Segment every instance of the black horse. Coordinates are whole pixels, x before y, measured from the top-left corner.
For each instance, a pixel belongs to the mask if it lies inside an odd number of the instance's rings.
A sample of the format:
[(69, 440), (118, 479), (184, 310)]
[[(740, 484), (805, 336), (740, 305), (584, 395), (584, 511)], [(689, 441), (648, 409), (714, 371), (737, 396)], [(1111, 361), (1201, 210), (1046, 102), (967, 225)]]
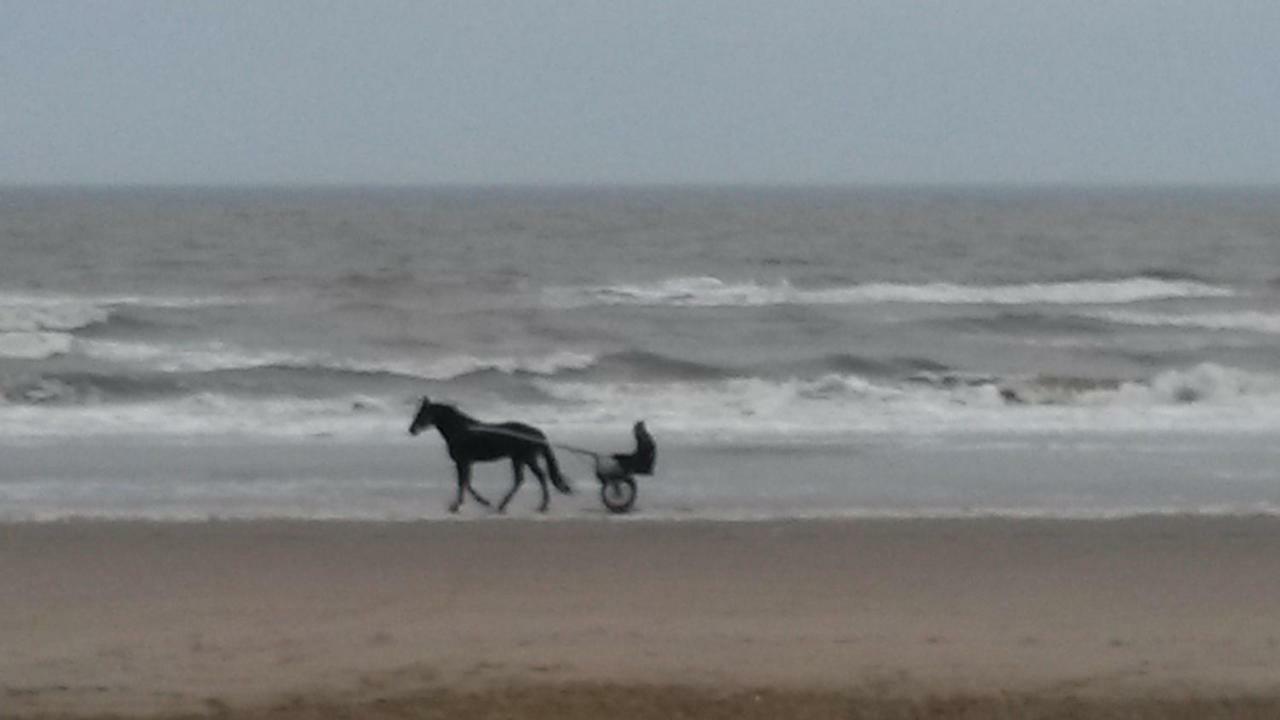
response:
[[(513, 472), (513, 486), (498, 505), (498, 512), (503, 511), (523, 482), (523, 468), (528, 467), (540, 483), (542, 496), (539, 512), (546, 512), (549, 502), (547, 475), (558, 490), (571, 495), (572, 489), (560, 472), (556, 458), (543, 433), (532, 426), (516, 422), (494, 424), (484, 423), (467, 415), (451, 405), (433, 403), (424, 396), (409, 428), (409, 433), (415, 436), (434, 425), (444, 439), (457, 471), (457, 497), (450, 507), (450, 512), (457, 512), (464, 499), (464, 490), (486, 508), (492, 504), (471, 487), (471, 464), (479, 462), (510, 458)], [(546, 459), (547, 474), (535, 463), (540, 454)]]

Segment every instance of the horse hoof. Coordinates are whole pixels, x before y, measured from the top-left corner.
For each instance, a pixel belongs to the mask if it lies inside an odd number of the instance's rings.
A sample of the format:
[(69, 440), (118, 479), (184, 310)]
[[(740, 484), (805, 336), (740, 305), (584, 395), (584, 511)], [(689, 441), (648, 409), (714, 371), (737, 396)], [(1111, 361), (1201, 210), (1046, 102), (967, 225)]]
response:
[(453, 514), (457, 513), (459, 509), (459, 505), (455, 504), (449, 506), (449, 512)]

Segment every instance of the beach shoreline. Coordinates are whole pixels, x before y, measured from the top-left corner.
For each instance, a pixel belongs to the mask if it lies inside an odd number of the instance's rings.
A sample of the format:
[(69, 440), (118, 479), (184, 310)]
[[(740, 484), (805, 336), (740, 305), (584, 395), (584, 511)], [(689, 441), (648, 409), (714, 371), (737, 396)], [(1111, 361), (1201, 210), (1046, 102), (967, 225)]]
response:
[(1271, 717), (1280, 697), (1280, 517), (1153, 516), (1111, 520), (973, 519), (770, 520), (758, 522), (493, 519), (452, 522), (231, 521), (180, 523), (90, 520), (0, 524), (0, 716), (7, 718), (118, 716), (323, 717), (358, 707), (363, 718), (427, 707), (483, 716), (485, 703), (504, 703), (515, 717), (585, 716), (594, 702), (621, 702), (617, 717), (637, 717), (668, 699), (699, 718), (753, 703), (787, 702), (826, 717), (853, 706), (900, 711), (904, 702), (1009, 703), (1025, 708), (1082, 703), (1105, 709), (1200, 701), (1240, 711), (1223, 717)]

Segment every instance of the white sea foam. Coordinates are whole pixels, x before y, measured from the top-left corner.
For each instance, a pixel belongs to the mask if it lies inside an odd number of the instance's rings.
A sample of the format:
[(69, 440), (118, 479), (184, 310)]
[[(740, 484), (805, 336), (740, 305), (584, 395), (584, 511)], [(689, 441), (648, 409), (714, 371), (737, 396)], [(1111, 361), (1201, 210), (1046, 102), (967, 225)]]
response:
[[(831, 375), (813, 380), (736, 379), (712, 383), (613, 383), (543, 383), (543, 390), (566, 403), (538, 411), (538, 422), (586, 428), (636, 417), (652, 418), (657, 424), (711, 437), (818, 436), (847, 433), (951, 434), (984, 431), (1012, 433), (1142, 431), (1280, 431), (1280, 378), (1211, 364), (1181, 370), (1164, 372), (1146, 381), (1081, 386), (1077, 389), (1034, 379), (946, 386), (877, 383), (855, 375)], [(1016, 393), (1017, 402), (1010, 402), (1008, 391)]]
[(389, 437), (404, 431), (404, 409), (381, 399), (359, 396), (320, 400), (239, 398), (213, 394), (201, 394), (170, 401), (133, 403), (54, 406), (0, 404), (0, 435), (10, 439), (72, 437), (80, 438), (135, 435), (162, 438), (186, 438), (216, 436), (240, 436), (252, 438), (280, 439), (314, 437), (361, 438)]
[[(1090, 383), (1026, 377), (964, 383), (876, 380), (850, 374), (832, 374), (812, 379), (737, 378), (716, 381), (644, 382), (568, 382), (547, 378), (535, 381), (547, 400), (512, 404), (495, 396), (474, 395), (468, 408), (484, 417), (513, 417), (569, 432), (591, 432), (600, 426), (625, 425), (639, 417), (692, 438), (813, 438), (865, 433), (948, 435), (981, 432), (1011, 433), (1145, 431), (1280, 432), (1280, 377), (1213, 364), (1203, 365), (1164, 372), (1142, 381)], [(320, 400), (283, 397), (245, 398), (208, 394), (124, 403), (32, 404), (0, 402), (0, 437), (55, 436), (133, 433), (162, 436), (194, 436), (211, 433), (271, 437), (370, 437), (398, 431), (409, 411), (403, 398), (347, 396)]]
[(90, 358), (116, 363), (139, 365), (151, 370), (165, 372), (206, 372), (307, 363), (310, 359), (304, 355), (274, 351), (255, 351), (220, 342), (209, 342), (198, 344), (178, 344), (101, 340), (78, 340), (74, 346), (77, 351)]
[(246, 301), (220, 297), (191, 297), (130, 295), (92, 296), (18, 294), (0, 294), (0, 357), (27, 359), (42, 359), (71, 352), (76, 342), (71, 334), (75, 331), (109, 319), (113, 310), (118, 307), (189, 308), (234, 304), (241, 304)]
[(57, 332), (2, 332), (0, 336), (0, 358), (9, 358), (33, 360), (41, 360), (70, 352), (73, 342), (70, 335)]
[(425, 361), (409, 360), (396, 361), (368, 360), (346, 360), (339, 364), (345, 369), (373, 372), (390, 372), (435, 380), (449, 380), (477, 372), (494, 371), (508, 374), (525, 373), (537, 375), (552, 375), (563, 370), (579, 370), (591, 367), (599, 359), (597, 354), (573, 351), (555, 351), (544, 354), (529, 354), (517, 356), (456, 354)]
[(1231, 297), (1236, 294), (1232, 289), (1190, 280), (1173, 280), (1145, 277), (1110, 280), (996, 285), (873, 283), (824, 288), (798, 288), (785, 281), (772, 284), (753, 282), (726, 282), (716, 277), (700, 276), (671, 278), (649, 283), (547, 289), (547, 302), (557, 306), (619, 305), (665, 306), (749, 307), (784, 304), (843, 305), (886, 303), (1020, 305), (1043, 304), (1120, 304), (1162, 299)]
[(1120, 401), (1131, 401), (1133, 392), (1149, 394), (1149, 401), (1162, 404), (1182, 404), (1197, 403), (1223, 406), (1229, 405), (1270, 409), (1280, 397), (1280, 378), (1270, 374), (1256, 373), (1211, 363), (1204, 363), (1188, 369), (1167, 371), (1156, 375), (1148, 384), (1125, 384), (1116, 394)]
[(183, 309), (237, 305), (243, 305), (250, 300), (218, 296), (113, 295), (85, 295), (14, 293), (0, 293), (0, 332), (70, 331), (107, 320), (113, 307), (140, 307), (166, 309)]
[(0, 297), (0, 333), (23, 332), (58, 331), (74, 330), (96, 322), (106, 321), (109, 315), (107, 308), (93, 303), (58, 300), (39, 301), (31, 298), (14, 298)]
[(1207, 313), (1201, 312), (1176, 314), (1172, 313), (1144, 312), (1125, 310), (1114, 310), (1094, 313), (1093, 317), (1112, 323), (1146, 327), (1163, 327), (1181, 329), (1196, 329), (1234, 331), (1245, 331), (1269, 334), (1280, 334), (1280, 314), (1257, 311), (1219, 312)]
[(318, 352), (290, 352), (250, 349), (223, 342), (184, 344), (98, 340), (77, 340), (74, 346), (77, 351), (91, 358), (113, 362), (140, 365), (148, 369), (163, 372), (208, 372), (272, 367), (394, 374), (430, 380), (448, 380), (472, 373), (491, 370), (510, 374), (523, 373), (549, 375), (561, 370), (589, 368), (597, 359), (595, 354), (569, 351), (513, 356), (484, 356), (460, 354), (425, 359), (344, 357)]

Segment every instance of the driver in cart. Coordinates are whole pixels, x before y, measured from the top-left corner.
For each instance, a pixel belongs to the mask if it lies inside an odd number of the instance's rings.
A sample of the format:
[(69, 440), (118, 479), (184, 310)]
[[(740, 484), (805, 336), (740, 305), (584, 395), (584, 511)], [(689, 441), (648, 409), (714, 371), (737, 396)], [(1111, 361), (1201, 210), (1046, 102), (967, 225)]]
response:
[(601, 457), (598, 461), (596, 471), (598, 478), (603, 482), (631, 477), (635, 475), (652, 475), (656, 457), (656, 446), (643, 421), (637, 421), (632, 428), (636, 443), (636, 449), (630, 454), (611, 454), (609, 461)]

